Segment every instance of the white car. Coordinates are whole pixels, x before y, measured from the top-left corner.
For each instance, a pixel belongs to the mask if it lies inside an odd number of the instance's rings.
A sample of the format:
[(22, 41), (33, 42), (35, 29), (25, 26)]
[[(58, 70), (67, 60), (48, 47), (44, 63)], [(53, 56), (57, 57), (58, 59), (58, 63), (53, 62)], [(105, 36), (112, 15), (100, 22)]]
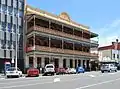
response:
[(67, 68), (67, 70), (66, 70), (68, 74), (76, 74), (76, 69), (74, 68)]
[(54, 75), (55, 73), (55, 68), (53, 64), (47, 64), (45, 67), (44, 75), (48, 75), (49, 74)]
[(12, 77), (19, 77), (17, 78), (22, 77), (22, 70), (21, 72), (19, 68), (17, 68), (17, 71), (15, 67), (11, 67), (9, 68), (8, 68), (6, 72), (6, 76), (7, 78)]
[(114, 71), (117, 72), (117, 67), (113, 64), (103, 64), (101, 67), (101, 72), (104, 73), (105, 71), (110, 72)]

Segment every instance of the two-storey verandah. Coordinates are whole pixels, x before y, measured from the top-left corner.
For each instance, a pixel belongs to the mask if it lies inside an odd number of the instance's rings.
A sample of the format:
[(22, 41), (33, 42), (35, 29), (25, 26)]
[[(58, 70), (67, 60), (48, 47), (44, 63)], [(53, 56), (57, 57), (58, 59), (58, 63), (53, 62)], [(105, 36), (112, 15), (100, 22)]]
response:
[(90, 48), (92, 47), (96, 47), (99, 45), (96, 43), (92, 43), (90, 39), (91, 38), (98, 35), (95, 34), (95, 35), (89, 31), (86, 31), (82, 29), (73, 27), (69, 25), (61, 23), (57, 21), (56, 21), (36, 15), (29, 15), (29, 19), (27, 19), (27, 43), (26, 48), (27, 46), (27, 51), (25, 63), (26, 67), (29, 67), (30, 65), (34, 65), (34, 67), (43, 67), (47, 64), (50, 63), (54, 63), (55, 65), (55, 67), (76, 67), (79, 65), (89, 68), (89, 62), (92, 57), (93, 60), (93, 58), (97, 59), (99, 57), (95, 54), (91, 54), (90, 52)]

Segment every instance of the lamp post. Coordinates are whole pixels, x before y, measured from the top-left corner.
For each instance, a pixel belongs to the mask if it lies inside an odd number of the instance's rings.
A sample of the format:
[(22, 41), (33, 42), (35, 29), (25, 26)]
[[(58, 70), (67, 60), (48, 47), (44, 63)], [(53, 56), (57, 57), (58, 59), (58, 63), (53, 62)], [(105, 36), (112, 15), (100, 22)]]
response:
[(15, 56), (15, 67), (17, 71), (17, 49), (18, 51), (17, 46), (18, 46), (17, 43), (18, 45), (17, 41), (18, 37), (17, 36), (17, 30), (16, 33), (16, 45)]
[[(116, 42), (114, 44), (114, 48), (117, 54), (118, 44), (118, 39), (116, 39)], [(116, 56), (115, 58), (115, 62), (118, 61)]]

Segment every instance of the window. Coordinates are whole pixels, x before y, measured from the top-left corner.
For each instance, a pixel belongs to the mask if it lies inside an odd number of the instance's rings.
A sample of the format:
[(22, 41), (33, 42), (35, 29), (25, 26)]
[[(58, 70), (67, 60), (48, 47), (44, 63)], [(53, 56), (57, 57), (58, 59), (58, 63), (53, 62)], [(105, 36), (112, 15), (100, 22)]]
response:
[(113, 54), (113, 58), (115, 58), (115, 54)]
[(12, 28), (12, 24), (10, 23), (8, 23), (8, 31), (11, 32), (12, 30), (11, 31)]
[(21, 26), (19, 26), (19, 33), (22, 34), (23, 32), (23, 30)]
[(4, 22), (5, 22), (5, 14), (3, 13), (1, 13), (1, 21)]
[(16, 9), (14, 9), (14, 15), (17, 16), (18, 16), (18, 10)]
[(4, 50), (4, 56), (6, 59), (6, 50)]
[(2, 6), (2, 13), (3, 11), (6, 15), (7, 13), (7, 6), (3, 5)]
[(22, 26), (22, 18), (18, 18), (18, 22), (19, 26)]
[(70, 59), (70, 68), (73, 68), (73, 61), (74, 60)]
[(8, 14), (11, 15), (12, 15), (13, 9), (13, 8), (9, 6), (8, 9)]
[(33, 65), (33, 57), (29, 57), (29, 67), (32, 67)]
[(8, 0), (7, 5), (10, 6), (12, 5), (12, 0)]
[(5, 46), (5, 40), (1, 40), (1, 48), (3, 49), (7, 48)]
[(14, 23), (13, 29), (16, 34), (16, 25)]
[(3, 4), (7, 3), (5, 1), (7, 0), (1, 0), (1, 3)]
[(17, 1), (15, 0), (13, 0), (13, 4), (14, 8), (17, 8)]
[(23, 17), (23, 11), (19, 11), (19, 17)]
[(2, 22), (2, 28), (5, 29), (6, 27), (6, 23), (4, 22)]
[(119, 59), (119, 54), (117, 54), (117, 58)]
[(37, 57), (37, 67), (41, 67), (41, 57)]
[(23, 10), (23, 2), (19, 2), (19, 10)]

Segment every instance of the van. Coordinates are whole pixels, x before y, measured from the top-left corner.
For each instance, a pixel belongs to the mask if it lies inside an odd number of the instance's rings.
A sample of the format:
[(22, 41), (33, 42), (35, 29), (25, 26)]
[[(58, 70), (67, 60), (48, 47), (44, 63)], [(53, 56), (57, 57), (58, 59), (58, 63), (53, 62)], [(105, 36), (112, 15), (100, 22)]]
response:
[(113, 64), (103, 64), (101, 67), (101, 72), (104, 73), (105, 71), (110, 72), (114, 71), (117, 72), (117, 67)]

